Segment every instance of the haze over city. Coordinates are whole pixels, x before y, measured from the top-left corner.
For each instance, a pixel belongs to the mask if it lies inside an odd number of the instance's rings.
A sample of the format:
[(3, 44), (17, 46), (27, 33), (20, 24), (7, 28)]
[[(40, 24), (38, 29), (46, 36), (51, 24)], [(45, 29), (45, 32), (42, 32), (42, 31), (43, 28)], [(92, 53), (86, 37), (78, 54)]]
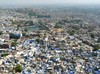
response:
[(100, 4), (100, 0), (0, 0), (0, 4), (3, 4), (1, 5), (6, 4)]

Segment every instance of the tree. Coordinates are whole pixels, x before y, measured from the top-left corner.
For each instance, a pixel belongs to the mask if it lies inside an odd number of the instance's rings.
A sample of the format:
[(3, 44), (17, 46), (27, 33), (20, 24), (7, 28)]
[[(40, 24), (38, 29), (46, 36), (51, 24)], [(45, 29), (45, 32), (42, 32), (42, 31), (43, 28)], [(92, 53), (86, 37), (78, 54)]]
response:
[(26, 36), (26, 33), (22, 33), (23, 36)]
[(2, 33), (4, 32), (0, 31), (0, 35), (4, 34)]
[(100, 42), (100, 36), (98, 39), (98, 42)]
[(5, 57), (9, 55), (8, 53), (3, 53), (5, 54), (1, 54), (1, 57)]
[(62, 28), (62, 26), (57, 24), (53, 27), (56, 28)]
[(90, 34), (91, 38), (95, 38), (95, 34), (92, 33)]
[(99, 45), (95, 45), (94, 48), (93, 52), (94, 51), (95, 51), (99, 49), (100, 49), (100, 46)]
[(9, 36), (10, 34), (10, 39), (19, 39), (21, 37), (19, 36), (21, 35), (17, 34), (10, 33)]
[(29, 30), (25, 29), (23, 30), (26, 32)]
[(21, 72), (23, 69), (21, 65), (19, 64), (17, 64), (15, 68), (15, 72)]
[(15, 41), (10, 44), (14, 47), (16, 47), (17, 44), (16, 41)]
[(75, 33), (75, 31), (74, 30), (67, 32), (71, 35), (74, 35)]
[(43, 44), (43, 40), (42, 40), (38, 38), (35, 40), (38, 44)]

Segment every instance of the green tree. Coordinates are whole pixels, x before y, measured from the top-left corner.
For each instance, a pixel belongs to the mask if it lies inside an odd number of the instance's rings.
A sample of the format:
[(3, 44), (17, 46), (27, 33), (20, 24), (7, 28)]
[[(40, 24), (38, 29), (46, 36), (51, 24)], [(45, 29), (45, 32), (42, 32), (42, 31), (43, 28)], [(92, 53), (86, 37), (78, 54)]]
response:
[(4, 32), (0, 31), (0, 35), (4, 34), (2, 33)]
[(16, 41), (15, 41), (10, 44), (14, 47), (16, 47), (17, 43)]
[(100, 36), (98, 39), (98, 42), (100, 42)]
[(19, 39), (20, 37), (20, 35), (18, 36), (12, 33), (8, 34), (10, 35), (10, 39)]
[(3, 53), (5, 54), (1, 54), (1, 57), (5, 57), (9, 55), (8, 53)]
[(25, 29), (23, 30), (26, 32), (29, 30)]
[(53, 27), (56, 28), (62, 28), (62, 26), (57, 24)]
[(42, 40), (38, 38), (37, 37), (36, 42), (39, 44), (43, 44), (43, 40)]
[(90, 34), (91, 38), (95, 38), (95, 34), (92, 33)]
[(23, 69), (21, 65), (19, 64), (17, 64), (15, 68), (15, 72), (21, 72)]
[(100, 49), (100, 46), (99, 45), (95, 45), (94, 48), (93, 52), (94, 51), (95, 51), (99, 49)]
[(26, 33), (22, 33), (23, 36), (26, 36)]
[(68, 31), (68, 32), (70, 35), (74, 35), (75, 33), (75, 31), (73, 29), (72, 31)]

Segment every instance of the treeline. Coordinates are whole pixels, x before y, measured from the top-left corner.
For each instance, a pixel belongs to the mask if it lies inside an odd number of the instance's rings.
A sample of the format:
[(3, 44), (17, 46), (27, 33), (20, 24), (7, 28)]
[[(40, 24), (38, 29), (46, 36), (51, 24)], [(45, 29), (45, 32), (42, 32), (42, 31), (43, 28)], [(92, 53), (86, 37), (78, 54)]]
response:
[(55, 24), (59, 24), (64, 25), (66, 23), (70, 23), (77, 24), (82, 23), (82, 20), (78, 19), (74, 19), (68, 20), (70, 19), (66, 19), (59, 21)]
[(38, 18), (51, 18), (51, 16), (49, 15), (44, 15), (38, 14), (32, 11), (31, 11), (27, 14), (31, 17), (34, 16)]
[[(33, 21), (29, 20), (31, 21), (27, 21), (21, 20), (19, 21), (12, 21), (12, 24), (16, 24), (20, 27), (24, 25), (25, 26), (28, 26), (26, 25), (30, 26), (34, 25)], [(23, 25), (21, 25), (22, 23)]]

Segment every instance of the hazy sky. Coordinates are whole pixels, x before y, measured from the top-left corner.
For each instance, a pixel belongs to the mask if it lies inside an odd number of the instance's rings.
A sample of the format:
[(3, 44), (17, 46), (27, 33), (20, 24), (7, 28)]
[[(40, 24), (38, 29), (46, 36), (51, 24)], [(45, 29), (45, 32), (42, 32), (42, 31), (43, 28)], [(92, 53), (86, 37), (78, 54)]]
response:
[(100, 0), (0, 0), (0, 4), (100, 4)]

